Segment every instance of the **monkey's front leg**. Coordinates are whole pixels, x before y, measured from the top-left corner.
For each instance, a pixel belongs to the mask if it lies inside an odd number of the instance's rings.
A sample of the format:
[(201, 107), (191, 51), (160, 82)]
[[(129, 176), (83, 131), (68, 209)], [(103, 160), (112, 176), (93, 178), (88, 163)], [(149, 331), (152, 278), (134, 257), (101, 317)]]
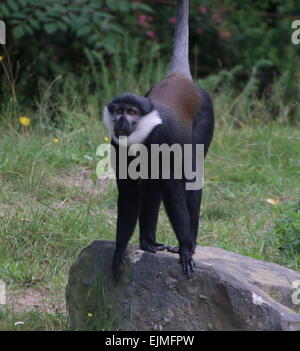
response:
[(115, 280), (120, 280), (122, 273), (121, 268), (125, 254), (126, 248), (135, 228), (140, 210), (140, 203), (141, 199), (139, 186), (137, 181), (129, 180), (117, 180), (119, 194), (118, 197), (118, 211), (117, 224), (116, 247), (115, 252), (113, 258), (112, 266), (112, 270), (113, 276)]
[(141, 187), (142, 201), (141, 210), (139, 218), (140, 234), (140, 248), (145, 251), (148, 251), (154, 253), (168, 248), (168, 246), (160, 243), (156, 243), (156, 230), (161, 199), (161, 194), (160, 187), (158, 181), (152, 180), (142, 180), (140, 186)]

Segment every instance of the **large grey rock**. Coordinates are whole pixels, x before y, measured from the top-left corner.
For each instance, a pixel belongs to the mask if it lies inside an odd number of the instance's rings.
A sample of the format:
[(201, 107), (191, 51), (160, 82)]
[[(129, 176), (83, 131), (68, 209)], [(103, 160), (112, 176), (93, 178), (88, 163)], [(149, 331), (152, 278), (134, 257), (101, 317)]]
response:
[(299, 305), (293, 304), (292, 299), (293, 289), (292, 282), (300, 279), (300, 274), (276, 264), (261, 261), (217, 248), (209, 247), (198, 247), (194, 256), (196, 270), (192, 278), (188, 279), (182, 274), (177, 255), (164, 252), (153, 254), (141, 251), (135, 246), (129, 246), (123, 282), (113, 282), (111, 274), (111, 264), (114, 247), (114, 242), (96, 241), (82, 251), (69, 273), (69, 279), (66, 291), (67, 306), (71, 329), (80, 330), (84, 329), (109, 330), (167, 330), (171, 331), (182, 330), (300, 330), (300, 322)]

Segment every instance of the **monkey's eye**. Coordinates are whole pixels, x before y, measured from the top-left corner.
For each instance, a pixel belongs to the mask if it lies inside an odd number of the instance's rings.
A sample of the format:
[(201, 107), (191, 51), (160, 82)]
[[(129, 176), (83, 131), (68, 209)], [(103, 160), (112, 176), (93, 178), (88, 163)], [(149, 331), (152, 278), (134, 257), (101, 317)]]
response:
[(127, 112), (129, 115), (135, 115), (138, 113), (133, 109), (128, 109)]
[(117, 108), (116, 111), (117, 114), (123, 114), (123, 109), (121, 108)]

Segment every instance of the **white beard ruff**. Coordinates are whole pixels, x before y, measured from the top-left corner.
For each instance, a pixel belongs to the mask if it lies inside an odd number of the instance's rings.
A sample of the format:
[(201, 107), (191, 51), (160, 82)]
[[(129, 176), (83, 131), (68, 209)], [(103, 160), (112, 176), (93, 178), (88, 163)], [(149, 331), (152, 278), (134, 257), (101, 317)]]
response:
[(150, 134), (154, 128), (158, 125), (163, 124), (159, 114), (156, 110), (151, 111), (150, 113), (143, 116), (138, 123), (135, 130), (127, 137), (117, 138), (114, 134), (114, 125), (112, 120), (111, 115), (106, 106), (103, 112), (103, 120), (106, 127), (112, 139), (118, 144), (122, 146), (126, 146), (128, 147), (134, 144), (138, 144), (143, 143)]

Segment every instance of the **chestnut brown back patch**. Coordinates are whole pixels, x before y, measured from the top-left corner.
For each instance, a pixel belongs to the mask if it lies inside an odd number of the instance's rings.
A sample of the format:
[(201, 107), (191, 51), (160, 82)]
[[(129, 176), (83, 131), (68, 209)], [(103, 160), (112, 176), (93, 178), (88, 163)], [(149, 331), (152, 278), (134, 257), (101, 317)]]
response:
[(192, 81), (180, 75), (175, 74), (171, 75), (153, 87), (150, 91), (148, 95), (154, 102), (157, 102), (162, 104), (175, 113), (176, 117), (181, 121), (184, 126), (188, 128), (192, 128), (193, 123), (193, 119), (196, 117), (200, 110), (201, 103), (201, 99), (200, 94), (197, 88)]

